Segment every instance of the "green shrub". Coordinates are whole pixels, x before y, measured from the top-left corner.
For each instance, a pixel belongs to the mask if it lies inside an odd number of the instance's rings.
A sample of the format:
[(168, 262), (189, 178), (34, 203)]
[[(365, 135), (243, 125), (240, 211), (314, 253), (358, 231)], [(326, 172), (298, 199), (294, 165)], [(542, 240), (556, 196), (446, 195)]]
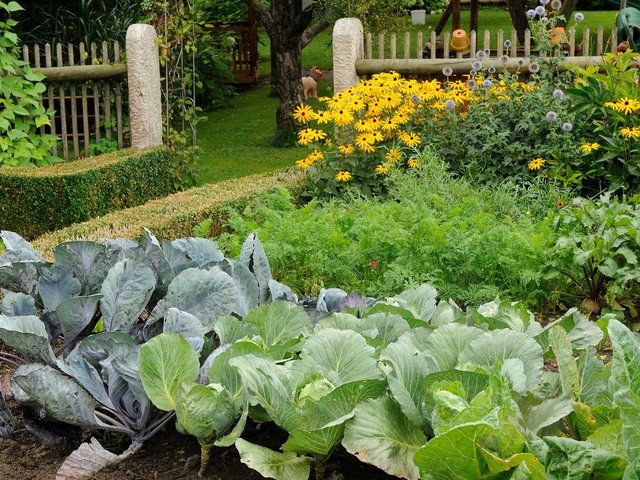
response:
[(45, 109), (40, 102), (41, 94), (47, 89), (42, 82), (44, 76), (33, 72), (27, 63), (19, 59), (18, 37), (12, 30), (18, 23), (13, 19), (4, 17), (23, 9), (15, 0), (7, 3), (0, 1), (0, 105), (0, 167), (31, 166), (39, 166), (48, 165), (61, 159), (52, 156), (51, 151), (57, 139), (52, 135), (38, 134), (37, 128), (50, 124), (49, 116), (52, 112)]
[(35, 169), (27, 168), (0, 169), (0, 223), (3, 229), (16, 231), (26, 238), (32, 239), (45, 232), (57, 229), (117, 210), (141, 204), (150, 199), (168, 195), (181, 187), (180, 177), (167, 149), (163, 147), (145, 150), (124, 150), (84, 160)]
[(138, 238), (143, 232), (143, 226), (148, 228), (160, 239), (172, 239), (191, 235), (194, 227), (207, 218), (215, 218), (206, 234), (217, 235), (225, 228), (224, 220), (228, 206), (241, 208), (257, 195), (277, 185), (294, 188), (300, 183), (300, 176), (280, 172), (272, 175), (257, 175), (210, 184), (176, 193), (163, 198), (152, 200), (142, 205), (111, 213), (95, 219), (42, 235), (32, 242), (36, 249), (49, 257), (53, 249), (58, 243), (69, 240), (94, 240), (124, 238)]
[(560, 195), (556, 190), (543, 184), (523, 190), (508, 184), (494, 189), (475, 187), (463, 180), (452, 180), (440, 162), (421, 158), (427, 165), (418, 173), (393, 176), (388, 200), (329, 201), (325, 205), (315, 201), (298, 208), (290, 192), (281, 190), (262, 196), (247, 209), (230, 213), (228, 224), (236, 233), (218, 237), (219, 243), (232, 254), (238, 253), (243, 235), (256, 230), (269, 256), (274, 276), (300, 293), (314, 295), (323, 287), (339, 286), (348, 291), (359, 291), (372, 296), (393, 294), (409, 286), (427, 282), (434, 284), (445, 298), (450, 297), (466, 303), (475, 303), (500, 297), (522, 298), (532, 305), (547, 302), (552, 287), (544, 277), (544, 270), (554, 238), (550, 225), (542, 219), (547, 211), (553, 208)]

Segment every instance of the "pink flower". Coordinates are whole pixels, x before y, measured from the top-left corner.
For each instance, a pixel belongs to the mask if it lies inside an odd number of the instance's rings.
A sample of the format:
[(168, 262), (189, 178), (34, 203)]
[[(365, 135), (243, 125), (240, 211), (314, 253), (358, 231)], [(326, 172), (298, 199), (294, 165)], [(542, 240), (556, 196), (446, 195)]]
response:
[(375, 261), (370, 261), (367, 265), (373, 269), (378, 269), (379, 267), (379, 266), (378, 262), (374, 260)]

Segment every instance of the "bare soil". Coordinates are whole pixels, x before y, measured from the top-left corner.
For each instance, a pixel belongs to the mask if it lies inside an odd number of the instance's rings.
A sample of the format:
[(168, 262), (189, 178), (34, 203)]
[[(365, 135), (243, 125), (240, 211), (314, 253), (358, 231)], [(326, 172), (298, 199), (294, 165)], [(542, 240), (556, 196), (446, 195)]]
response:
[[(148, 441), (139, 452), (119, 465), (105, 469), (94, 476), (93, 480), (195, 480), (200, 478), (196, 474), (199, 464), (199, 445), (194, 438), (181, 435), (172, 426), (167, 428)], [(21, 418), (19, 418), (19, 427), (10, 440), (0, 440), (0, 480), (54, 480), (56, 472), (64, 460), (78, 445), (80, 441), (58, 448), (44, 446), (22, 426)], [(258, 480), (264, 478), (240, 462), (236, 449), (232, 447), (226, 449), (219, 449), (212, 454), (211, 462), (203, 479), (208, 480)], [(362, 463), (341, 449), (337, 449), (327, 470), (330, 479), (361, 480), (391, 480), (395, 478), (374, 467)], [(272, 424), (255, 425), (249, 424), (243, 436), (246, 440), (276, 449), (286, 440), (286, 434)], [(109, 438), (101, 438), (101, 443), (119, 454), (127, 447), (122, 444), (119, 450), (111, 447)], [(12, 410), (19, 416), (19, 407), (11, 403)]]

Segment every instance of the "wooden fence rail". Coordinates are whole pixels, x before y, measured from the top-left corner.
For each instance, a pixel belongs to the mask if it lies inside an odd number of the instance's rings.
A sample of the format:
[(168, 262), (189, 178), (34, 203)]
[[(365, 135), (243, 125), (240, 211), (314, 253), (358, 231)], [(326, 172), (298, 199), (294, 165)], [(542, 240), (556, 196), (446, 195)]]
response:
[(127, 130), (124, 126), (123, 109), (127, 99), (126, 78), (127, 67), (121, 61), (122, 52), (117, 41), (111, 46), (104, 42), (99, 46), (92, 42), (88, 50), (83, 43), (76, 45), (69, 44), (63, 50), (63, 45), (59, 43), (53, 48), (48, 44), (43, 47), (36, 45), (23, 47), (23, 59), (36, 71), (44, 74), (47, 90), (43, 97), (43, 105), (47, 108), (52, 108), (55, 113), (51, 115), (51, 126), (41, 127), (41, 133), (51, 133), (60, 137), (59, 145), (55, 147), (53, 153), (67, 160), (90, 156), (93, 144), (98, 148), (113, 147), (120, 149), (126, 146)]

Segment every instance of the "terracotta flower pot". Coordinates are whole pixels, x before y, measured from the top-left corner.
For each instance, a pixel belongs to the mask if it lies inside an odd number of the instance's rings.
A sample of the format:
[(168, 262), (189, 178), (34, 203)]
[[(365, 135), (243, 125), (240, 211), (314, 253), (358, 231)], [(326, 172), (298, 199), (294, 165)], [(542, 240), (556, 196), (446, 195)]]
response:
[(450, 44), (451, 49), (456, 52), (460, 52), (469, 48), (470, 42), (469, 38), (464, 29), (458, 29), (453, 31), (451, 39)]
[(556, 27), (551, 30), (551, 34), (550, 43), (552, 47), (559, 43), (566, 43), (567, 41), (566, 31), (564, 27)]

